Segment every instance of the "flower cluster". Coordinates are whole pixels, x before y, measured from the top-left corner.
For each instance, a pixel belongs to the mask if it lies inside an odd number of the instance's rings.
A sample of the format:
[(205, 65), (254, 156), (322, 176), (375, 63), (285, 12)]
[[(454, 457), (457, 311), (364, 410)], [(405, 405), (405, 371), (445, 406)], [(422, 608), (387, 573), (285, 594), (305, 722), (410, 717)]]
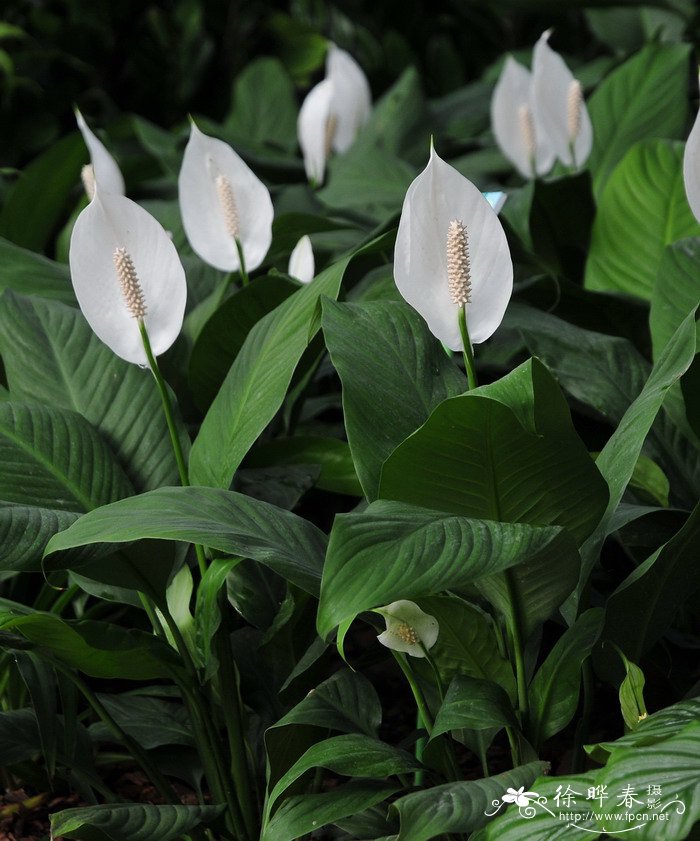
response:
[(580, 82), (573, 76), (561, 56), (548, 45), (552, 30), (547, 30), (534, 47), (531, 72), (509, 55), (506, 60), (491, 101), (491, 117), (494, 136), (503, 153), (526, 179), (548, 173), (557, 159), (567, 166), (580, 167), (588, 159), (592, 146), (593, 133)]

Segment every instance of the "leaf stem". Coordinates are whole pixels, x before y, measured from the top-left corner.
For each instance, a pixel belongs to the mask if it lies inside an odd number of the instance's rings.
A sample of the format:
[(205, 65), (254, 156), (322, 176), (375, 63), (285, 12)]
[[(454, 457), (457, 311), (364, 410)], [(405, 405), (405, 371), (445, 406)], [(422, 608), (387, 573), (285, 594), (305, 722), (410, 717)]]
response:
[(526, 726), (529, 709), (527, 678), (524, 661), (524, 649), (520, 603), (513, 570), (507, 569), (504, 574), (509, 599), (511, 607), (511, 619), (509, 625), (516, 676), (518, 703), (518, 709), (521, 721), (521, 726)]
[[(172, 404), (167, 385), (161, 374), (157, 361), (152, 350), (147, 330), (143, 319), (138, 319), (138, 325), (147, 359), (158, 388), (169, 433), (178, 469), (181, 484), (184, 488), (190, 485), (188, 472), (174, 416)], [(202, 545), (195, 544), (194, 546), (201, 575), (206, 572), (207, 564)]]
[(469, 335), (466, 316), (466, 304), (459, 307), (458, 316), (459, 327), (463, 343), (463, 355), (466, 373), (468, 378), (469, 390), (476, 388), (478, 384), (475, 372), (473, 351)]
[(242, 285), (247, 286), (250, 282), (246, 267), (242, 245), (238, 237), (235, 238), (235, 243), (239, 259), (239, 269)]

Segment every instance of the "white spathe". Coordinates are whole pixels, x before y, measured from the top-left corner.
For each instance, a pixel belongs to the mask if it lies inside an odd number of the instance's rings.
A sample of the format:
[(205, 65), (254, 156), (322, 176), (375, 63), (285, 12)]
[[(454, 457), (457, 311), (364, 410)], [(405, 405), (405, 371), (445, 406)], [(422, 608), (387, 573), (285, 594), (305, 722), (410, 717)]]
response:
[(229, 145), (223, 141), (206, 135), (192, 122), (189, 140), (184, 155), (178, 181), (180, 210), (186, 235), (193, 250), (205, 262), (220, 270), (230, 272), (240, 270), (240, 263), (236, 244), (222, 200), (221, 182), (227, 185), (234, 203), (237, 222), (237, 235), (244, 257), (246, 270), (250, 272), (259, 267), (268, 252), (272, 239), (273, 207), (269, 191), (263, 183)]
[(686, 143), (683, 161), (683, 175), (686, 194), (689, 205), (696, 219), (700, 222), (700, 113), (699, 111)]
[(89, 152), (95, 181), (103, 191), (120, 195), (125, 195), (125, 186), (123, 177), (119, 167), (112, 155), (108, 151), (104, 145), (89, 128), (81, 112), (76, 107), (75, 112), (77, 124), (82, 135)]
[(330, 150), (330, 127), (331, 103), (333, 96), (333, 83), (328, 79), (324, 79), (311, 89), (304, 100), (300, 109), (297, 126), (298, 139), (302, 153), (307, 179), (313, 184), (320, 184), (324, 181), (326, 163)]
[(345, 51), (330, 43), (328, 49), (326, 64), (326, 77), (309, 91), (301, 107), (297, 124), (298, 138), (304, 161), (308, 181), (318, 185), (323, 182), (327, 159), (332, 151), (340, 153), (346, 152), (353, 144), (359, 131), (371, 116), (371, 90), (367, 79), (360, 65)]
[[(551, 48), (548, 43), (552, 30), (548, 30), (542, 34), (534, 48), (532, 65), (535, 117), (535, 125), (541, 128), (560, 161), (568, 166), (581, 167), (589, 157), (592, 148), (593, 134), (592, 126), (586, 105), (582, 95), (577, 101), (579, 110), (576, 119), (572, 119), (572, 83), (576, 82), (575, 78), (560, 55)], [(577, 131), (574, 137), (571, 133), (572, 124), (577, 124)], [(570, 153), (573, 145), (574, 159)]]
[(491, 121), (493, 133), (502, 152), (525, 178), (546, 174), (553, 166), (556, 156), (544, 130), (536, 121), (536, 110), (534, 104), (532, 76), (529, 70), (509, 55), (505, 62), (491, 100)]
[(425, 319), (431, 332), (452, 351), (464, 350), (458, 322), (459, 307), (453, 303), (448, 286), (447, 235), (452, 220), (461, 221), (466, 228), (469, 252), (471, 289), (470, 302), (466, 304), (466, 316), (471, 342), (475, 344), (487, 340), (500, 325), (512, 293), (513, 279), (513, 266), (504, 230), (496, 214), (487, 200), (471, 182), (442, 160), (432, 148), (427, 168), (410, 184), (404, 201), (395, 245), (394, 274), (397, 288), (406, 301)]
[(313, 279), (315, 271), (315, 264), (313, 251), (311, 242), (308, 235), (304, 235), (299, 240), (291, 253), (288, 266), (288, 274), (305, 284), (309, 283)]
[(426, 657), (424, 650), (430, 650), (435, 644), (439, 635), (439, 623), (434, 617), (426, 613), (414, 602), (407, 600), (398, 600), (384, 607), (377, 608), (375, 612), (381, 614), (385, 620), (387, 629), (377, 637), (379, 642), (390, 649), (408, 654), (415, 657)]
[(69, 257), (71, 276), (76, 297), (84, 316), (97, 336), (116, 354), (127, 361), (144, 366), (148, 365), (137, 320), (128, 309), (116, 269), (114, 257), (116, 249), (124, 249), (130, 258), (136, 272), (146, 308), (144, 320), (154, 355), (159, 356), (171, 346), (179, 334), (183, 321), (187, 292), (185, 273), (173, 243), (161, 225), (144, 209), (126, 197), (105, 192), (98, 184), (94, 198), (78, 217), (71, 235)]

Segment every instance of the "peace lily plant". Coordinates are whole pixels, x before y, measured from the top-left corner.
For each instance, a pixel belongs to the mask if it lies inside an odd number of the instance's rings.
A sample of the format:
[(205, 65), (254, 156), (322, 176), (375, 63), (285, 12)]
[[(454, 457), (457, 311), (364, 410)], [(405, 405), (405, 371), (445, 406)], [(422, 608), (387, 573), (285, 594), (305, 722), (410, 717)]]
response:
[[(637, 835), (681, 841), (694, 831), (700, 701), (690, 654), (700, 646), (694, 590), (700, 534), (696, 323), (700, 261), (700, 124), (696, 118), (684, 150), (677, 137), (697, 90), (687, 85), (688, 44), (674, 41), (684, 13), (636, 53), (587, 11), (560, 12), (559, 42), (575, 30), (577, 81), (543, 33), (528, 69), (500, 52), (540, 24), (507, 3), (488, 14), (493, 36), (462, 60), (464, 22), (460, 3), (430, 19), (431, 32), (409, 14), (380, 32), (370, 9), (363, 26), (311, 2), (302, 22), (238, 4), (237, 32), (259, 31), (280, 53), (246, 63), (246, 38), (234, 62), (211, 25), (168, 28), (167, 48), (203, 62), (171, 62), (151, 113), (115, 115), (113, 135), (135, 204), (111, 153), (76, 111), (91, 163), (79, 179), (86, 153), (76, 132), (29, 163), (1, 137), (12, 160), (0, 173), (0, 459), (0, 775), (19, 803), (0, 802), (0, 831), (21, 837), (40, 805), (51, 812), (51, 837), (91, 841), (490, 841), (545, 840), (558, 832)], [(354, 58), (326, 39), (328, 32), (370, 58), (378, 109), (360, 141), (372, 108), (369, 82)], [(76, 94), (113, 112), (126, 94), (121, 86)], [(483, 124), (498, 62), (504, 65), (491, 102), (493, 134)], [(614, 803), (629, 785), (639, 794), (629, 813)], [(232, 64), (242, 72), (209, 90)], [(588, 116), (580, 81), (597, 101)], [(69, 125), (63, 112), (40, 125)], [(186, 123), (193, 102), (203, 114)], [(593, 119), (598, 149), (590, 156)]]

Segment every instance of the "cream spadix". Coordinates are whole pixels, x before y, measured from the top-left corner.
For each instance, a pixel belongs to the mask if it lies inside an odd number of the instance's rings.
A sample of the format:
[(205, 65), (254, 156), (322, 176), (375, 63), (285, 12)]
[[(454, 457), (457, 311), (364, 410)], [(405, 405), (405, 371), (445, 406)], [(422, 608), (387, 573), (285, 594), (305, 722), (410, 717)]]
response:
[(686, 143), (683, 162), (683, 175), (686, 194), (689, 205), (696, 219), (700, 222), (700, 113), (698, 113)]
[(193, 121), (179, 176), (179, 200), (184, 229), (191, 247), (205, 262), (223, 271), (231, 272), (241, 269), (236, 240), (242, 251), (247, 272), (256, 269), (263, 261), (271, 244), (272, 236), (273, 206), (268, 189), (231, 147), (223, 141), (203, 134)]
[(183, 321), (186, 299), (186, 284), (184, 271), (173, 243), (161, 225), (145, 210), (126, 197), (105, 192), (98, 183), (94, 198), (78, 217), (71, 235), (69, 257), (71, 276), (77, 300), (86, 319), (97, 336), (119, 356), (127, 361), (144, 366), (148, 365), (140, 330), (140, 321), (146, 326), (154, 356), (160, 355), (171, 346), (179, 334)]
[(489, 338), (501, 322), (512, 292), (513, 267), (505, 234), (496, 214), (487, 200), (473, 184), (432, 151), (426, 168), (410, 185), (404, 201), (395, 247), (394, 274), (397, 287), (404, 298), (426, 321), (431, 332), (453, 351), (464, 350), (458, 319), (460, 307), (465, 306), (467, 326), (472, 343), (480, 343)]
[(288, 274), (305, 284), (310, 282), (313, 279), (315, 271), (315, 264), (313, 251), (310, 239), (308, 235), (304, 235), (299, 240), (291, 253), (288, 266)]
[(381, 608), (377, 608), (376, 612), (384, 617), (387, 630), (377, 636), (379, 642), (390, 649), (408, 654), (415, 657), (426, 657), (425, 652), (434, 646), (439, 636), (439, 625), (436, 619), (422, 610), (416, 603), (406, 600), (399, 600)]
[(548, 41), (552, 33), (549, 29), (539, 39), (534, 49), (532, 67), (535, 123), (544, 133), (560, 161), (568, 166), (582, 166), (590, 155), (593, 138), (592, 126), (583, 96), (581, 84), (572, 74), (561, 56), (549, 46)]
[(547, 173), (555, 162), (555, 153), (542, 126), (536, 124), (536, 114), (534, 106), (534, 89), (530, 71), (508, 55), (505, 62), (491, 101), (491, 123), (495, 138), (502, 152), (525, 178), (530, 178)]
[(80, 111), (76, 107), (75, 112), (76, 120), (90, 155), (91, 163), (82, 168), (81, 176), (86, 194), (91, 201), (94, 195), (97, 183), (103, 191), (124, 196), (125, 190), (124, 180), (118, 165), (104, 145), (89, 128)]

